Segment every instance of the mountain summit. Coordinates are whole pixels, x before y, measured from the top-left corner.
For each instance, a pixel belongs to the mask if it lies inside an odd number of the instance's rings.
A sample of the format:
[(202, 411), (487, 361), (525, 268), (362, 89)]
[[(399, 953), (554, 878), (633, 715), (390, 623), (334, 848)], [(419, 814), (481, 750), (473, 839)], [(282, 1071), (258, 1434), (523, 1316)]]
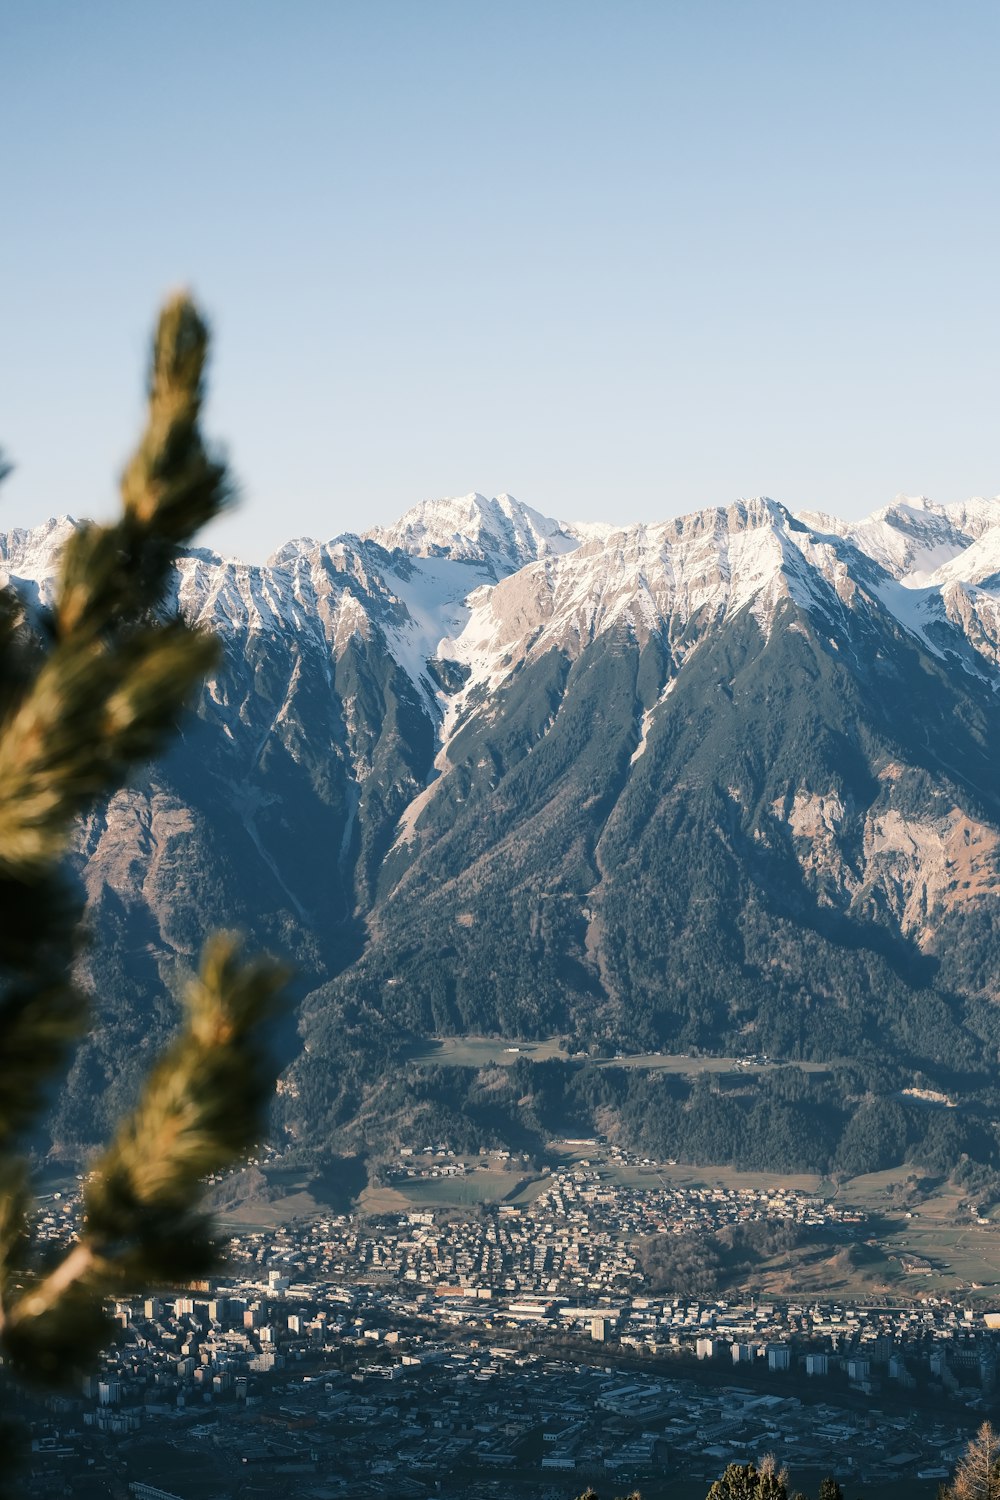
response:
[(416, 557), (447, 557), (455, 560), (483, 562), (490, 565), (498, 578), (539, 558), (571, 551), (580, 541), (575, 529), (561, 525), (505, 494), (489, 499), (475, 492), (465, 497), (424, 502), (409, 510), (394, 526), (374, 528), (364, 533), (365, 539), (373, 540), (390, 552), (400, 551)]

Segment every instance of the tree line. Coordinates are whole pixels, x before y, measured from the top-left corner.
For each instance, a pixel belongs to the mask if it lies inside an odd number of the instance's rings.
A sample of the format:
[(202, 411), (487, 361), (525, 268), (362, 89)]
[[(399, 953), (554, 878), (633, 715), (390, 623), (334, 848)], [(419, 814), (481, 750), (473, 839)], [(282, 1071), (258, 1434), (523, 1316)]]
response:
[[(939, 1488), (939, 1500), (1000, 1500), (1000, 1436), (988, 1421), (984, 1421), (959, 1458), (951, 1481)], [(729, 1464), (707, 1491), (706, 1500), (810, 1500), (802, 1491), (790, 1492), (788, 1471), (778, 1468), (774, 1455), (767, 1455), (756, 1462)], [(845, 1490), (834, 1476), (828, 1475), (819, 1484), (816, 1500), (845, 1500)], [(576, 1500), (606, 1500), (597, 1492), (589, 1487)], [(607, 1497), (607, 1500), (642, 1500), (639, 1490), (624, 1496)]]

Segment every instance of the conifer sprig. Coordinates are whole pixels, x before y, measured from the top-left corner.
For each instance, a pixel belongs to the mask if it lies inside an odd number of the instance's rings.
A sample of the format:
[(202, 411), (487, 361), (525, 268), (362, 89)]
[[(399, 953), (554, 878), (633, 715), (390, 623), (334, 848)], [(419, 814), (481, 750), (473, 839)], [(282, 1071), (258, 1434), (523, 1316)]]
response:
[[(273, 1087), (273, 1073), (260, 1046), (260, 1033), (286, 975), (269, 961), (242, 963), (235, 938), (217, 934), (207, 945), (200, 972), (187, 988), (185, 1026), (151, 1071), (135, 1110), (120, 1123), (113, 1141), (91, 1173), (86, 1186), (81, 1234), (57, 1263), (44, 1271), (21, 1271), (20, 1286), (8, 1309), (0, 1310), (0, 1329), (6, 1350), (19, 1370), (36, 1378), (65, 1381), (91, 1364), (109, 1330), (99, 1313), (101, 1298), (111, 1290), (120, 1296), (165, 1279), (187, 1279), (214, 1269), (220, 1252), (208, 1219), (197, 1207), (197, 1185), (207, 1174), (222, 1169), (258, 1142), (263, 1111)], [(7, 1233), (23, 1240), (24, 1188)], [(0, 1217), (0, 1237), (7, 1227)]]
[(285, 973), (269, 962), (240, 963), (237, 944), (231, 936), (217, 935), (207, 945), (200, 974), (187, 986), (185, 1027), (151, 1073), (135, 1111), (121, 1123), (115, 1137), (88, 1184), (85, 1206), (87, 1233), (99, 1244), (133, 1243), (141, 1264), (136, 1272), (132, 1259), (121, 1262), (131, 1275), (163, 1275), (162, 1254), (165, 1244), (180, 1239), (189, 1257), (201, 1259), (200, 1269), (208, 1270), (216, 1252), (201, 1216), (191, 1210), (191, 1183), (217, 1171), (256, 1143), (262, 1111), (273, 1089), (274, 1077), (258, 1045), (260, 1030), (270, 1014)]
[(198, 977), (187, 988), (184, 1028), (151, 1072), (135, 1110), (122, 1122), (87, 1182), (82, 1227), (76, 1240), (40, 1256), (32, 1242), (30, 1183), (17, 1141), (39, 1120), (51, 1079), (87, 1019), (87, 1002), (71, 978), (80, 943), (80, 906), (58, 868), (79, 812), (120, 785), (127, 769), (158, 751), (192, 691), (216, 660), (216, 642), (164, 609), (175, 552), (226, 505), (232, 493), (224, 465), (207, 452), (199, 428), (208, 333), (193, 303), (181, 294), (163, 309), (154, 342), (146, 429), (122, 480), (122, 513), (116, 524), (78, 527), (65, 548), (54, 605), (31, 620), (11, 589), (0, 592), (0, 1355), (13, 1369), (58, 1384), (92, 1363), (107, 1334), (102, 1299), (150, 1281), (187, 1278), (211, 1268), (218, 1252), (209, 1221), (198, 1207), (200, 1180), (231, 1163), (259, 1140), (274, 1075), (261, 1034), (285, 974), (268, 960), (243, 962), (231, 935), (210, 939)]
[(177, 549), (228, 503), (232, 492), (224, 465), (208, 456), (199, 429), (208, 330), (189, 298), (173, 298), (162, 312), (154, 346), (147, 427), (122, 479), (123, 514), (113, 526), (81, 526), (66, 544), (51, 622), (53, 641), (43, 663), (0, 728), (0, 871), (28, 875), (46, 868), (64, 850), (75, 816), (97, 796), (114, 789), (128, 764), (154, 753), (176, 720), (176, 714), (216, 659), (215, 641), (179, 621), (148, 623), (152, 612), (161, 604)]

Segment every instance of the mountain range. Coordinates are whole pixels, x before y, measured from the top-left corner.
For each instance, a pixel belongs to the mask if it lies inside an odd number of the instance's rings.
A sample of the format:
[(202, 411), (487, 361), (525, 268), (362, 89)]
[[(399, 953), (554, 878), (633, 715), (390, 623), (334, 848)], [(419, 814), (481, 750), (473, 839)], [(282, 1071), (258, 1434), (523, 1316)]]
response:
[[(225, 655), (167, 756), (88, 817), (73, 857), (97, 939), (87, 960), (99, 1021), (73, 1068), (52, 1126), (58, 1147), (75, 1150), (103, 1129), (174, 1020), (173, 990), (212, 927), (237, 927), (298, 964), (297, 1002), (278, 1041), (285, 1061), (276, 1126), (292, 1151), (378, 1153), (423, 1123), (461, 1139), (537, 1140), (570, 1122), (703, 1159), (825, 1167), (911, 1156), (994, 1165), (1000, 957), (1000, 497), (947, 507), (904, 498), (858, 523), (753, 498), (650, 525), (557, 523), (511, 498), (474, 496), (419, 504), (394, 525), (325, 542), (295, 539), (258, 567), (195, 550), (179, 560), (171, 606), (219, 635)], [(430, 1039), (471, 1035), (561, 1040), (560, 1062), (456, 1070), (410, 1061)], [(0, 536), (0, 571), (43, 609), (71, 519)], [(824, 1068), (785, 1068), (726, 1083), (612, 1064), (619, 1053), (767, 1054)]]

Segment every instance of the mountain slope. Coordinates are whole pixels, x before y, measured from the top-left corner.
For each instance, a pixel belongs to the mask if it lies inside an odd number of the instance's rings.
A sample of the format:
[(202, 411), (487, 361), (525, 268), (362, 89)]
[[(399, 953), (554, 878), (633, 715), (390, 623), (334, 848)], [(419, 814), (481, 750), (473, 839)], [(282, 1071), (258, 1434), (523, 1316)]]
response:
[[(226, 656), (168, 758), (87, 821), (76, 860), (102, 940), (89, 959), (104, 1018), (72, 1076), (55, 1125), (63, 1142), (86, 1136), (131, 1088), (143, 1056), (170, 1024), (169, 988), (213, 925), (240, 926), (300, 964), (298, 1037), (287, 1030), (281, 1116), (291, 1138), (310, 1151), (386, 1141), (428, 1087), (455, 1130), (523, 1130), (514, 1106), (479, 1098), (485, 1080), (427, 1080), (399, 1068), (411, 1038), (483, 1031), (526, 1038), (563, 1034), (572, 1053), (692, 1049), (849, 1061), (849, 1071), (820, 1098), (748, 1093), (747, 1160), (776, 1152), (830, 1164), (851, 1090), (957, 1079), (983, 1114), (979, 1155), (992, 1159), (990, 1072), (998, 1047), (1000, 788), (994, 749), (1000, 729), (1000, 501), (946, 508), (901, 501), (859, 525), (792, 513), (766, 498), (620, 530), (554, 523), (505, 495), (419, 505), (394, 526), (325, 543), (293, 541), (258, 569), (199, 551), (180, 561), (173, 605), (221, 634)], [(716, 1107), (708, 1098), (677, 1112), (636, 1077), (591, 1083), (587, 1069), (571, 1084), (550, 1069), (530, 1074), (542, 1117), (616, 1118), (622, 1130), (687, 1131)], [(0, 539), (4, 570), (42, 606), (66, 522)]]

